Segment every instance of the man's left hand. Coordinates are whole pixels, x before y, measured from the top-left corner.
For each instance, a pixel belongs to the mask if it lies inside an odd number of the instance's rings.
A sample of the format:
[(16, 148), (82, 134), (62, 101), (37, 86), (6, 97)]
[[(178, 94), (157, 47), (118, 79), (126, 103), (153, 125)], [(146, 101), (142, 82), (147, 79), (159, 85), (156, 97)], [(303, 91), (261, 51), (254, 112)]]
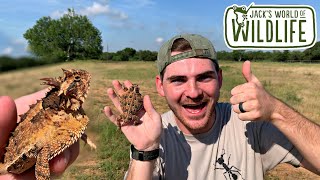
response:
[[(230, 103), (232, 104), (234, 112), (239, 113), (239, 119), (252, 121), (257, 120), (268, 120), (272, 119), (272, 116), (274, 111), (276, 98), (275, 98), (266, 91), (261, 83), (255, 75), (251, 71), (251, 65), (250, 61), (246, 61), (243, 63), (242, 72), (243, 76), (246, 81), (246, 83), (237, 86), (232, 89), (231, 92), (232, 97), (230, 99)], [(242, 103), (242, 113), (240, 110), (240, 103)]]

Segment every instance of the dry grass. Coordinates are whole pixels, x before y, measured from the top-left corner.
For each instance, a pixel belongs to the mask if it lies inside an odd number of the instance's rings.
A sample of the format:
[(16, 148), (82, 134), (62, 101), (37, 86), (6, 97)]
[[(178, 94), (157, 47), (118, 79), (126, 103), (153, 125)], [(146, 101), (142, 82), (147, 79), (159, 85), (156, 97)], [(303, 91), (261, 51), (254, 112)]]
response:
[[(101, 111), (105, 105), (112, 105), (106, 94), (107, 87), (111, 87), (112, 80), (117, 79), (121, 81), (128, 79), (140, 85), (142, 93), (150, 95), (154, 105), (157, 110), (162, 113), (168, 110), (164, 99), (157, 95), (154, 83), (154, 78), (157, 72), (154, 62), (137, 62), (115, 63), (106, 63), (94, 61), (83, 61), (81, 62), (72, 62), (15, 71), (0, 74), (0, 95), (8, 95), (16, 98), (26, 94), (34, 92), (45, 87), (38, 85), (42, 82), (37, 79), (45, 77), (54, 77), (62, 75), (61, 68), (81, 68), (89, 71), (93, 77), (88, 99), (85, 103), (84, 108), (91, 121), (88, 131), (91, 138), (99, 144), (98, 150), (92, 152), (88, 147), (81, 145), (81, 153), (78, 159), (64, 175), (62, 179), (121, 179), (128, 165), (129, 152), (128, 143), (124, 137), (105, 117)], [(289, 104), (311, 119), (319, 123), (320, 121), (320, 85), (319, 81), (320, 69), (320, 64), (290, 64), (253, 62), (253, 72), (265, 86), (268, 91)], [(222, 88), (220, 101), (228, 101), (230, 97), (230, 90), (235, 86), (244, 82), (241, 73), (241, 63), (221, 62), (224, 78), (224, 83)], [(300, 169), (294, 169), (285, 165), (283, 165), (268, 173), (266, 179), (315, 179), (319, 177)]]

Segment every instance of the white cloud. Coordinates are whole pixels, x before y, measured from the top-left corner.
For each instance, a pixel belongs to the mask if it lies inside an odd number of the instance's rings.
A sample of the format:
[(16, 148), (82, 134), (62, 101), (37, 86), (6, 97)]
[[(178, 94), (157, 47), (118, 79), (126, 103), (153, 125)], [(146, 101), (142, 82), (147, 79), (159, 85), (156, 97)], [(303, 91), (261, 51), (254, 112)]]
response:
[(62, 11), (56, 10), (58, 11), (53, 11), (55, 12), (51, 13), (50, 17), (56, 19), (54, 18), (59, 18), (63, 16), (63, 15), (67, 13), (67, 11)]
[(13, 48), (12, 47), (8, 47), (4, 49), (2, 49), (4, 50), (0, 53), (6, 55), (11, 55), (13, 51)]
[(94, 2), (93, 5), (82, 10), (80, 10), (80, 14), (86, 15), (89, 16), (106, 15), (110, 17), (118, 19), (123, 20), (128, 18), (128, 15), (125, 13), (121, 11), (111, 8), (108, 4), (104, 5), (100, 4), (101, 3)]
[(81, 11), (81, 14), (84, 14), (89, 16), (91, 15), (95, 16), (95, 15), (108, 13), (110, 12), (110, 8), (109, 5), (103, 5), (99, 3), (95, 2), (94, 2), (92, 6), (88, 7)]
[[(128, 19), (128, 15), (125, 13), (119, 10), (111, 8), (110, 5), (103, 3), (105, 4), (97, 3), (99, 2), (94, 2), (92, 5), (83, 9), (77, 10), (74, 11), (82, 15), (91, 16), (105, 15), (112, 18), (117, 19), (123, 20)], [(51, 13), (50, 17), (55, 18), (59, 18), (68, 13), (67, 11), (62, 11), (58, 10)]]
[(165, 41), (164, 40), (162, 37), (158, 37), (158, 39), (157, 37), (155, 41), (157, 42), (155, 43), (161, 44)]

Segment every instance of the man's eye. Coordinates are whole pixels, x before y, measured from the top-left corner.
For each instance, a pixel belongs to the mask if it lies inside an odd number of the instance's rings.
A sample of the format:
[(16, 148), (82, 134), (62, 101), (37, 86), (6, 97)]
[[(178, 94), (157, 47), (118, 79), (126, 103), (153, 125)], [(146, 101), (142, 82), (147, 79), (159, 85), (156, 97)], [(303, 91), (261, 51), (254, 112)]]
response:
[(182, 79), (181, 79), (173, 79), (172, 78), (171, 83), (182, 83), (186, 81)]
[(197, 79), (200, 81), (204, 81), (204, 82), (212, 80), (214, 78), (211, 76), (202, 76)]
[(187, 78), (183, 76), (173, 76), (171, 77), (170, 77), (166, 80), (170, 83), (172, 83), (176, 85), (179, 85), (186, 82), (187, 80)]
[(182, 80), (178, 79), (175, 79), (171, 80), (171, 82), (182, 82)]
[(181, 86), (185, 84), (187, 82), (179, 80), (171, 83), (175, 86)]

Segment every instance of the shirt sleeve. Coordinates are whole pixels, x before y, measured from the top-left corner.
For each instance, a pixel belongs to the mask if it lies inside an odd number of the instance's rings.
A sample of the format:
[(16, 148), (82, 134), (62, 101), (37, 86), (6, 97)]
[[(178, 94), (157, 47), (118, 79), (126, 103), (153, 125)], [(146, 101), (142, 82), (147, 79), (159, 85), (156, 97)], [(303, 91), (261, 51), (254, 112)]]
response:
[(275, 126), (270, 123), (261, 121), (262, 122), (251, 122), (247, 124), (247, 130), (254, 132), (254, 146), (253, 144), (254, 149), (260, 153), (263, 166), (264, 172), (273, 168), (277, 165), (281, 163), (288, 163), (296, 167), (299, 167), (301, 160), (302, 162), (303, 157), (293, 145)]
[(161, 159), (162, 158), (158, 157), (155, 163), (155, 167), (153, 172), (153, 176), (152, 180), (160, 180), (164, 178), (162, 178), (163, 176), (163, 169), (161, 163), (162, 165), (161, 160)]

